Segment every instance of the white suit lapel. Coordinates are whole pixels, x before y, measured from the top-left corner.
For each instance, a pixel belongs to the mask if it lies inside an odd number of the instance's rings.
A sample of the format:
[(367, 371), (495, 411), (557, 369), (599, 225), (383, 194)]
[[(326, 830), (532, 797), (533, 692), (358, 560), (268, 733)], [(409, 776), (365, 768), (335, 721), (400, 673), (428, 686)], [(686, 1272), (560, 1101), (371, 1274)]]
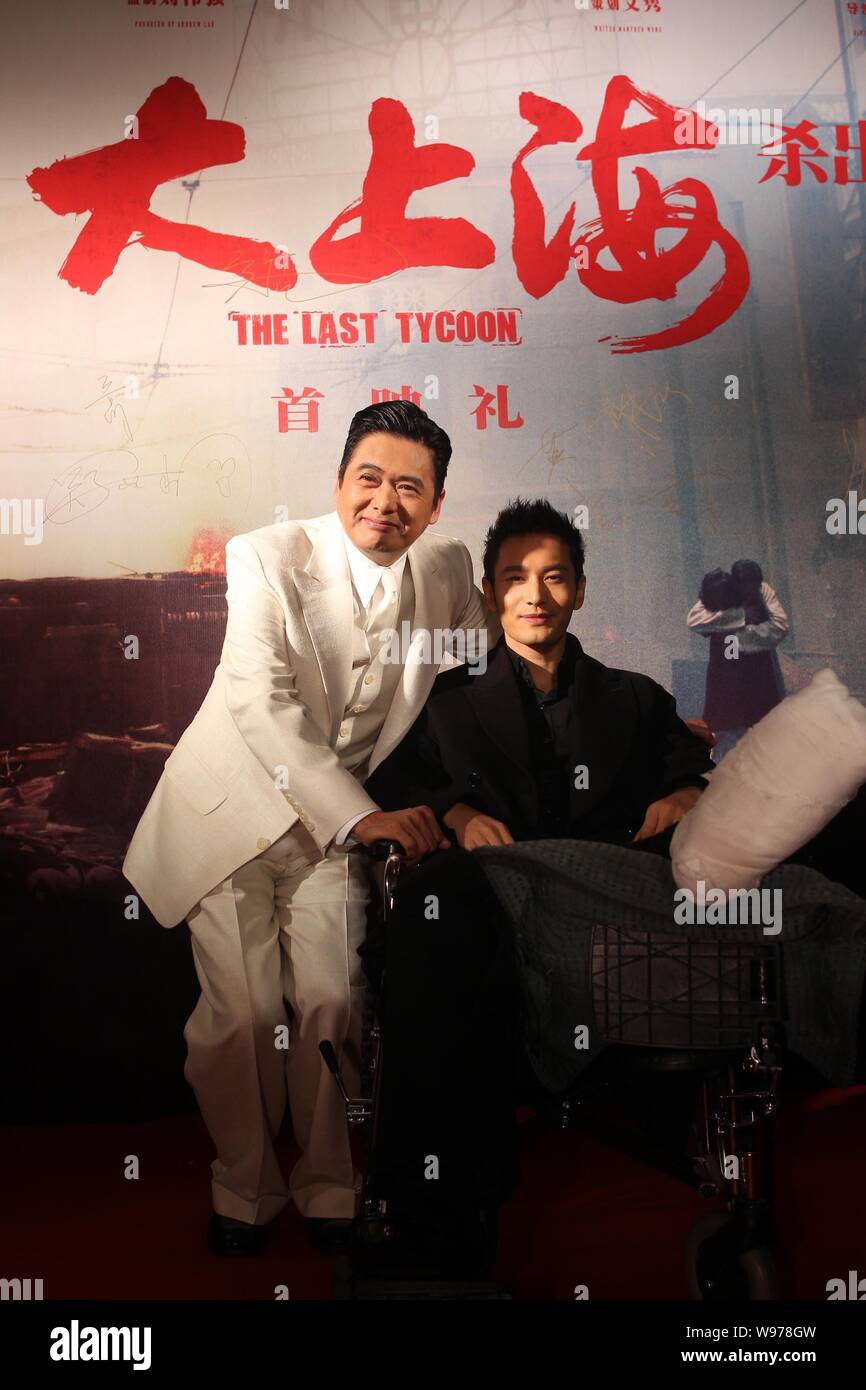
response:
[[(413, 640), (401, 673), (401, 677), (371, 756), (369, 767), (370, 773), (391, 752), (419, 712), (437, 674), (436, 667), (417, 658), (433, 654), (425, 652), (423, 646)], [(425, 630), (430, 633), (429, 645), (433, 649), (433, 629), (449, 627), (450, 614), (447, 597), (436, 577), (435, 548), (426, 546), (420, 538), (407, 553), (415, 594), (414, 617), (412, 623), (413, 637)]]
[(322, 523), (306, 566), (292, 570), (292, 576), (302, 607), (304, 617), (319, 666), (331, 722), (331, 738), (333, 743), (348, 698), (351, 680), (352, 640), (354, 613), (351, 578), (343, 536), (343, 529), (338, 514), (332, 512)]

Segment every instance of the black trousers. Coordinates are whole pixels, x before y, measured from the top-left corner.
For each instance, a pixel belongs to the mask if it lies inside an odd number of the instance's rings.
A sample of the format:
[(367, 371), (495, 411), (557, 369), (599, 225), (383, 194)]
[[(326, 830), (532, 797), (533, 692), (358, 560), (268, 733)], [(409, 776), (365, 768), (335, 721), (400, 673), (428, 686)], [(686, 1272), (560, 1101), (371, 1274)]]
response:
[(373, 964), (383, 949), (387, 965), (380, 1014), (384, 1051), (380, 1121), (374, 1157), (377, 1191), (388, 1200), (388, 1211), (433, 1227), (474, 1220), (480, 1208), (494, 1208), (506, 1200), (517, 1184), (515, 1093), (518, 1035), (516, 983), (507, 921), (473, 855), (457, 848), (434, 854), (419, 867), (403, 873), (396, 911), (387, 925), (370, 936), (362, 952)]

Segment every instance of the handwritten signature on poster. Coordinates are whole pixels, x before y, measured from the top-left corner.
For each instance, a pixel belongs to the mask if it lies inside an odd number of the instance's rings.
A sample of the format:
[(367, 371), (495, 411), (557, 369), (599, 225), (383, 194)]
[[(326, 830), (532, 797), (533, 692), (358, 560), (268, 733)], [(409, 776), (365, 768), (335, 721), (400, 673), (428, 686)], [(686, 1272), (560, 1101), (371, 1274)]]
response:
[(591, 433), (599, 423), (608, 420), (618, 429), (623, 424), (634, 431), (642, 447), (654, 457), (657, 451), (654, 446), (661, 442), (661, 435), (658, 429), (647, 426), (661, 426), (664, 421), (665, 407), (670, 396), (680, 396), (691, 403), (691, 398), (685, 393), (667, 384), (660, 390), (652, 386), (642, 391), (626, 388), (616, 397), (607, 398), (600, 412), (584, 425), (586, 432)]
[[(114, 387), (112, 378), (104, 374), (100, 379), (101, 395), (84, 408), (90, 410), (93, 406), (105, 403), (103, 418), (109, 423), (113, 423), (117, 417), (120, 421), (126, 442), (131, 444), (133, 440), (133, 432), (130, 427), (127, 415), (120, 398), (130, 399), (129, 388), (125, 385)], [(127, 380), (136, 380), (134, 377)]]
[(630, 387), (604, 401), (601, 410), (588, 420), (581, 419), (561, 430), (550, 430), (542, 432), (540, 446), (526, 461), (523, 472), (541, 457), (548, 465), (548, 485), (556, 481), (577, 486), (579, 481), (572, 476), (565, 477), (561, 471), (563, 465), (576, 462), (576, 455), (569, 452), (562, 441), (579, 430), (589, 434), (607, 419), (618, 429), (623, 424), (634, 431), (642, 447), (654, 457), (657, 451), (654, 446), (661, 442), (661, 435), (658, 429), (649, 428), (646, 422), (659, 427), (664, 423), (666, 406), (670, 396), (678, 395), (691, 403), (691, 397), (667, 383), (662, 388), (650, 387), (640, 391)]
[(251, 491), (251, 467), (247, 447), (234, 435), (217, 433), (202, 438), (187, 450), (177, 467), (169, 468), (167, 455), (163, 454), (161, 467), (150, 468), (130, 449), (106, 450), (91, 454), (71, 465), (52, 480), (45, 502), (45, 520), (58, 524), (68, 524), (104, 505), (111, 496), (134, 490), (140, 494), (155, 483), (162, 494), (176, 498), (181, 497), (181, 485), (204, 492), (214, 486), (222, 499), (246, 505)]

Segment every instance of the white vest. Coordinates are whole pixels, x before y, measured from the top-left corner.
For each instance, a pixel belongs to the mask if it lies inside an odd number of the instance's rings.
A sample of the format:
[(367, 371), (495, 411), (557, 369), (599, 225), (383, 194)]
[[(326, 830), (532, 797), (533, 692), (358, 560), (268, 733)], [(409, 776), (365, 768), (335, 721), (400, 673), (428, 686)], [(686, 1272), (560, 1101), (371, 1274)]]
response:
[(388, 631), (402, 632), (402, 622), (414, 622), (415, 596), (410, 566), (403, 567), (399, 596), (393, 593), (393, 574), (383, 566), (383, 584), (390, 583), (384, 595), (380, 587), (372, 596), (370, 614), (365, 623), (365, 611), (353, 587), (354, 615), (351, 683), (335, 746), (335, 750), (343, 766), (361, 781), (365, 780), (369, 760), (402, 675), (402, 665), (393, 659), (384, 661), (380, 658), (393, 651), (394, 643), (387, 640)]

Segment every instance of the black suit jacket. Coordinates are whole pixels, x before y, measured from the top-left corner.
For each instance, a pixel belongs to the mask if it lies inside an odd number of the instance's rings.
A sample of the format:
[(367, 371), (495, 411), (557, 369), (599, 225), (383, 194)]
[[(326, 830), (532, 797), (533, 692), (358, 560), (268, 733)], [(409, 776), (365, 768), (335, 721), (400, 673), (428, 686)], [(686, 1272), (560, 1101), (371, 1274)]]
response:
[[(455, 802), (464, 802), (506, 824), (515, 840), (538, 839), (539, 809), (537, 791), (530, 764), (530, 741), (516, 673), (503, 639), (491, 652), (485, 673), (473, 675), (466, 665), (444, 673), (437, 679), (421, 714), (399, 745), (366, 783), (367, 792), (387, 811), (426, 803), (440, 818)], [(714, 768), (705, 744), (678, 718), (674, 699), (652, 679), (639, 673), (607, 667), (584, 652), (578, 640), (569, 634), (577, 653), (571, 695), (573, 703), (569, 822), (567, 837), (626, 844), (641, 826), (648, 804), (684, 786), (705, 786), (701, 774)], [(584, 764), (588, 770), (588, 787), (575, 788), (574, 769)]]

